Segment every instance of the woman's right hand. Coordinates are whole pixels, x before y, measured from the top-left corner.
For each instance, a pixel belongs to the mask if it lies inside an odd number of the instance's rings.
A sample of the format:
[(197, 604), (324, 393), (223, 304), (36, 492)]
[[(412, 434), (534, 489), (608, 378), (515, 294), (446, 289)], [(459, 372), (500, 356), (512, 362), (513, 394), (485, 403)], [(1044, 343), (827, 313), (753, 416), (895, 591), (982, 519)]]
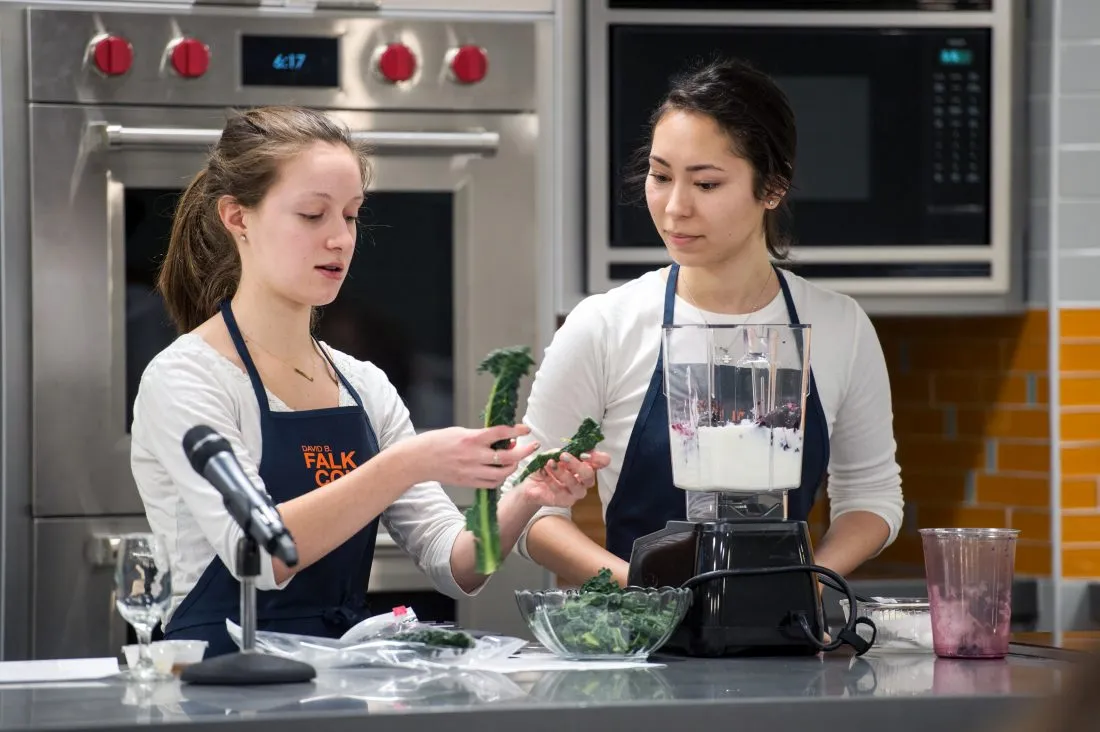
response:
[[(418, 477), (415, 482), (436, 481), (446, 485), (483, 489), (497, 488), (503, 484), (516, 469), (518, 463), (539, 449), (539, 443), (533, 442), (517, 448), (516, 438), (529, 434), (530, 428), (522, 424), (514, 426), (500, 426), (478, 429), (454, 427), (426, 432), (404, 442), (410, 448), (415, 447), (410, 458), (415, 462), (414, 471)], [(507, 441), (510, 447), (494, 450), (492, 444)]]

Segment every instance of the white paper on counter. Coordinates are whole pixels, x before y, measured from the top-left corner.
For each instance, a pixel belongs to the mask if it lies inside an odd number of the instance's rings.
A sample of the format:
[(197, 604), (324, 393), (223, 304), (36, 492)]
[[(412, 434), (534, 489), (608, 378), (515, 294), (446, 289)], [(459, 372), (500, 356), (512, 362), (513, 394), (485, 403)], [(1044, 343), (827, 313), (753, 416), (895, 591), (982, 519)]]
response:
[(548, 653), (528, 653), (505, 658), (492, 659), (463, 666), (467, 668), (506, 674), (537, 671), (577, 670), (604, 670), (662, 668), (664, 664), (635, 660), (625, 660), (619, 661), (607, 660), (577, 661), (563, 659)]
[(118, 674), (120, 670), (117, 658), (78, 658), (74, 659), (58, 659), (0, 662), (0, 684), (40, 682), (87, 681), (107, 678)]

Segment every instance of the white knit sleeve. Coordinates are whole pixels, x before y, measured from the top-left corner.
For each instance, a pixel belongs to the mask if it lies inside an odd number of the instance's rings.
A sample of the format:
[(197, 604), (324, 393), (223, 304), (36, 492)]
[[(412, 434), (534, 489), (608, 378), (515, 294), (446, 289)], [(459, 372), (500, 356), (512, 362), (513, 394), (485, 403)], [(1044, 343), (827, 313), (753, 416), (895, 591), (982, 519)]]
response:
[[(455, 599), (478, 594), (480, 587), (468, 593), (463, 591), (454, 578), (451, 566), (451, 556), (454, 543), (465, 527), (465, 518), (438, 482), (424, 482), (412, 486), (383, 511), (381, 518), (384, 527), (400, 548), (412, 557), (420, 570), (428, 576), (438, 591)], [(403, 440), (414, 437), (416, 433), (408, 410), (396, 389), (382, 371), (368, 362), (355, 361), (350, 368), (354, 371), (353, 382), (360, 392), (382, 451)]]
[(895, 458), (896, 445), (892, 423), (892, 408), (890, 384), (883, 352), (872, 323), (862, 309), (857, 307), (849, 372), (831, 438), (828, 489), (831, 519), (852, 511), (866, 511), (880, 516), (889, 526), (890, 533), (883, 549), (895, 540), (902, 523), (903, 515), (903, 499), (899, 467)]
[[(533, 440), (540, 442), (542, 451), (557, 449), (567, 442), (585, 418), (591, 418), (602, 423), (606, 406), (607, 343), (605, 321), (597, 305), (598, 296), (585, 300), (572, 310), (546, 350), (533, 382), (523, 421), (532, 431), (522, 442)], [(535, 521), (547, 515), (558, 515), (571, 519), (571, 509), (544, 507), (538, 511), (522, 533), (517, 543), (517, 552), (530, 559), (526, 544), (528, 530)], [(517, 470), (517, 474), (527, 466), (528, 458)]]
[[(203, 536), (225, 566), (236, 577), (236, 551), (243, 531), (225, 508), (220, 493), (192, 467), (182, 448), (182, 440), (187, 431), (197, 425), (208, 425), (227, 440), (243, 470), (258, 490), (266, 491), (258, 470), (259, 456), (251, 453), (244, 444), (236, 406), (231, 393), (206, 363), (198, 361), (185, 352), (167, 351), (153, 361), (143, 374), (134, 406), (134, 419), (131, 431), (131, 467), (152, 525), (156, 525), (158, 518), (167, 517), (177, 496), (157, 494), (153, 476), (162, 471), (168, 475), (173, 490), (193, 517)], [(276, 584), (270, 555), (261, 547), (260, 575), (256, 579), (256, 588), (262, 590), (283, 589), (291, 580)]]

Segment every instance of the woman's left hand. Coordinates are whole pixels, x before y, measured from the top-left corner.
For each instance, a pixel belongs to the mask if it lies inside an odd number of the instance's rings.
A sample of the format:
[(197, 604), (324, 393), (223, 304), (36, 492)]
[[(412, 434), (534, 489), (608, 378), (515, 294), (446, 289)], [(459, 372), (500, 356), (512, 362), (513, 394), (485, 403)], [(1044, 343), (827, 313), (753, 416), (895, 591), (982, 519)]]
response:
[(530, 476), (523, 482), (522, 489), (526, 499), (541, 506), (568, 508), (584, 497), (588, 489), (595, 485), (596, 471), (610, 465), (610, 456), (605, 453), (594, 451), (583, 455), (583, 459), (562, 452), (560, 461), (549, 460), (543, 468)]

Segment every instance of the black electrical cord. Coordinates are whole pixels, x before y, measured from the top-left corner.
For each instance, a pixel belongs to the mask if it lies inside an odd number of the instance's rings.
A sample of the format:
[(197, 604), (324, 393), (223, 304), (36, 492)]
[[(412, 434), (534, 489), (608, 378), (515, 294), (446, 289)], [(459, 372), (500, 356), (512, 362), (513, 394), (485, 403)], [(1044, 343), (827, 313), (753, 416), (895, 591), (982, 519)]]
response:
[[(868, 617), (857, 617), (858, 604), (856, 595), (845, 580), (837, 573), (827, 568), (816, 565), (794, 565), (790, 566), (744, 569), (727, 569), (710, 571), (695, 576), (682, 583), (681, 588), (689, 589), (713, 580), (724, 578), (802, 572), (822, 575), (837, 584), (833, 587), (847, 595), (850, 608), (844, 627), (838, 634), (837, 638), (826, 644), (815, 636), (805, 613), (795, 613), (794, 616), (808, 641), (820, 651), (832, 651), (847, 643), (855, 649), (857, 656), (861, 656), (871, 648), (877, 636), (877, 627)], [(865, 624), (871, 628), (872, 636), (869, 642), (858, 635), (855, 627), (860, 624)]]

